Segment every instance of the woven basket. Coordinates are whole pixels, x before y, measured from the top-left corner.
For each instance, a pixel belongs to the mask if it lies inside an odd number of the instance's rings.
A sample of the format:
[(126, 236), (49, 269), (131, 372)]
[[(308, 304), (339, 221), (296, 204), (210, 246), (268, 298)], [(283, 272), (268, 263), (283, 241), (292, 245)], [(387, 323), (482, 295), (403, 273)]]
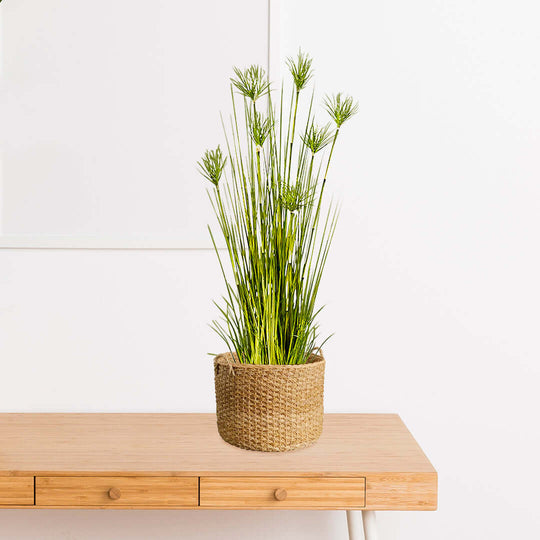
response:
[(245, 449), (263, 451), (286, 451), (308, 446), (316, 441), (322, 432), (323, 418), (323, 398), (325, 359), (313, 353), (306, 364), (296, 365), (255, 365), (238, 363), (236, 355), (229, 353), (217, 355), (214, 361), (215, 383), (218, 431), (223, 439), (231, 444)]

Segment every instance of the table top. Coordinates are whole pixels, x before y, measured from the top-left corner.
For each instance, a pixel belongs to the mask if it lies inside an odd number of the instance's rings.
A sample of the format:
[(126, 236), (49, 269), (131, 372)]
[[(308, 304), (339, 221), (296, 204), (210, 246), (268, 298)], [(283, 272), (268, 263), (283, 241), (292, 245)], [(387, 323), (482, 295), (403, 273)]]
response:
[(392, 414), (325, 414), (322, 437), (311, 447), (283, 453), (265, 453), (239, 449), (223, 441), (217, 433), (215, 414), (145, 414), (8, 413), (0, 415), (0, 476), (35, 475), (82, 475), (111, 474), (128, 476), (142, 474), (170, 476), (210, 475), (215, 476), (266, 476), (368, 476), (372, 474), (436, 474), (433, 467), (398, 415)]

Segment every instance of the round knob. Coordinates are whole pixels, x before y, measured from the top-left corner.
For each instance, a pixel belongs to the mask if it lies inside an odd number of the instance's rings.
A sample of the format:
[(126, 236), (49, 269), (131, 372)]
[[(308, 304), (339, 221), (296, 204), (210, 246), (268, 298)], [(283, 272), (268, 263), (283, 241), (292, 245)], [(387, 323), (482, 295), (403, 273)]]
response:
[(117, 488), (113, 487), (108, 490), (108, 494), (111, 500), (116, 500), (120, 499), (121, 495), (121, 491)]
[(282, 488), (279, 488), (275, 490), (274, 495), (275, 499), (279, 501), (282, 501), (286, 499), (287, 497), (287, 492), (286, 490)]

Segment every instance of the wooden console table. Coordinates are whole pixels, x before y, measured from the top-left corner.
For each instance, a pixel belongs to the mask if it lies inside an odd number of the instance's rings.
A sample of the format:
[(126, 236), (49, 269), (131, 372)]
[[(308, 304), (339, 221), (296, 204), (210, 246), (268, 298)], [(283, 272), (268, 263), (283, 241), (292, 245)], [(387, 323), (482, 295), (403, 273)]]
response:
[(374, 510), (435, 510), (437, 506), (437, 473), (398, 416), (387, 414), (325, 414), (323, 435), (313, 447), (286, 453), (262, 453), (238, 449), (224, 442), (217, 433), (215, 414), (67, 414), (0, 414), (0, 508), (14, 508), (253, 509), (299, 509), (346, 510), (350, 539), (360, 539), (363, 525), (366, 540), (376, 539)]

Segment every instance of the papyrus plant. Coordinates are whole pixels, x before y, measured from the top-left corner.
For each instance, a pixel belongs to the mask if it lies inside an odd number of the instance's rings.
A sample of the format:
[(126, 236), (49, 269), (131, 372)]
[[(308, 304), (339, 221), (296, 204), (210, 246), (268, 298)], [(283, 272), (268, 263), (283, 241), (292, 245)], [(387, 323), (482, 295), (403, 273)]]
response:
[(225, 155), (220, 148), (206, 151), (198, 165), (204, 177), (213, 184), (209, 194), (227, 248), (228, 264), (221, 255), (213, 231), (209, 229), (226, 285), (222, 305), (217, 304), (222, 319), (211, 324), (231, 351), (235, 351), (240, 362), (256, 364), (303, 364), (318, 345), (317, 294), (336, 224), (337, 210), (334, 204), (324, 205), (323, 198), (334, 148), (343, 124), (357, 112), (357, 106), (350, 97), (339, 94), (325, 97), (324, 107), (332, 123), (319, 126), (313, 117), (313, 92), (306, 102), (306, 112), (300, 128), (299, 105), (304, 91), (312, 77), (312, 59), (300, 52), (297, 59), (287, 61), (293, 84), (290, 101), (285, 102), (283, 85), (275, 105), (265, 71), (257, 65), (243, 70), (235, 68), (231, 88), (233, 110), (229, 127), (222, 120), (226, 142)]

